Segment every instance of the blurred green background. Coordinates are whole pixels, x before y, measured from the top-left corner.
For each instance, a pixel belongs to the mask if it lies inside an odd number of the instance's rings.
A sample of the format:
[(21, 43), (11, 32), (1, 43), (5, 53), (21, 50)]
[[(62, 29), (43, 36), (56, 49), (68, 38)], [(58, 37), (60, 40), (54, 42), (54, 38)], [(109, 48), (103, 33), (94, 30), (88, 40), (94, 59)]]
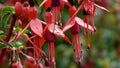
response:
[[(95, 17), (95, 24), (97, 31), (92, 35), (91, 36), (91, 48), (89, 51), (86, 46), (87, 46), (87, 38), (84, 34), (83, 36), (83, 32), (80, 33), (81, 38), (83, 46), (82, 45), (83, 53), (81, 60), (81, 65), (77, 64), (75, 59), (73, 50), (71, 45), (68, 44), (59, 38), (57, 38), (56, 45), (55, 53), (56, 55), (56, 62), (57, 68), (120, 68), (120, 0), (96, 0), (96, 4), (97, 3), (102, 6), (106, 7), (106, 8), (111, 12), (107, 13), (99, 9), (95, 10), (97, 11), (97, 15)], [(69, 18), (68, 9), (66, 8), (69, 8), (65, 6), (65, 8), (62, 12), (62, 22), (65, 23)], [(82, 18), (83, 18), (83, 16), (81, 12), (77, 15)], [(70, 39), (71, 37), (71, 36), (68, 31), (66, 34)], [(0, 0), (0, 4), (4, 3), (4, 0)], [(44, 46), (43, 49), (47, 52), (46, 50), (47, 46)], [(78, 4), (76, 4), (76, 7), (78, 7)], [(39, 18), (43, 19), (45, 18), (41, 17)], [(45, 14), (40, 15), (41, 16)]]

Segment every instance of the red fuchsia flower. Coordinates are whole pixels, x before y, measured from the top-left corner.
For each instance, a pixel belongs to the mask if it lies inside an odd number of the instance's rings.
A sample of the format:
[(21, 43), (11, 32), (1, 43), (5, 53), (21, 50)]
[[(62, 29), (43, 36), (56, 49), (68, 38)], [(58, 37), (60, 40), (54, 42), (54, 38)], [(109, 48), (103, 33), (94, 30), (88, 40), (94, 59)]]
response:
[[(75, 23), (79, 24), (81, 27), (86, 28), (91, 31), (93, 32), (97, 31), (90, 25), (87, 25), (83, 20), (79, 18), (75, 15), (73, 18), (73, 16), (76, 12), (77, 11), (75, 7), (76, 6), (72, 6), (70, 7), (69, 8), (69, 13), (71, 17), (69, 21), (67, 21), (67, 22), (63, 28), (63, 30), (62, 28), (63, 32), (67, 31), (69, 29), (73, 26), (74, 26)], [(74, 22), (75, 21), (77, 22)]]
[[(94, 16), (96, 13), (95, 9), (96, 11), (96, 7), (97, 7), (105, 11), (109, 12), (110, 11), (105, 8), (94, 3), (94, 0), (83, 0), (82, 4), (80, 5), (76, 11), (68, 21), (69, 22), (73, 20), (75, 18), (76, 18), (77, 13), (82, 9), (82, 10), (86, 12), (83, 13), (90, 14), (88, 15)], [(95, 29), (95, 28), (94, 27), (94, 29)]]
[[(63, 31), (65, 31), (70, 28), (73, 24), (71, 21), (73, 21), (74, 19), (79, 22), (81, 21), (82, 23), (77, 23), (85, 28), (86, 28), (86, 31), (88, 33), (88, 48), (90, 48), (90, 38), (89, 38), (89, 32), (88, 32), (89, 29), (90, 31), (95, 32), (96, 30), (95, 26), (94, 26), (94, 15), (96, 14), (96, 11), (95, 10), (96, 10), (96, 7), (100, 8), (101, 9), (105, 11), (110, 12), (108, 10), (103, 7), (102, 7), (94, 3), (94, 0), (83, 0), (82, 4), (80, 6), (76, 11), (71, 17), (68, 21), (63, 29)], [(83, 10), (83, 14), (85, 15), (85, 19), (84, 22), (83, 22), (84, 21), (76, 17), (77, 14), (81, 9)], [(90, 20), (88, 16), (90, 16)], [(89, 21), (90, 21), (90, 25), (89, 25)], [(70, 21), (72, 25), (70, 25)], [(66, 25), (69, 25), (69, 26), (66, 26)], [(84, 23), (84, 22), (86, 22)], [(79, 21), (78, 21), (79, 20)], [(91, 25), (91, 26), (90, 26)], [(91, 27), (92, 26), (92, 27)]]
[[(105, 11), (109, 11), (103, 7), (100, 6), (94, 3), (94, 0), (84, 0), (82, 4), (82, 7), (83, 13), (85, 16), (85, 17), (84, 21), (88, 24), (90, 24), (95, 30), (96, 28), (94, 24), (94, 17), (96, 13), (96, 7), (97, 7)], [(90, 48), (90, 39), (88, 29), (86, 29), (86, 31), (88, 34), (88, 48)]]
[[(32, 32), (41, 37), (42, 37), (42, 33), (43, 31), (42, 27), (42, 23), (46, 24), (46, 23), (42, 21), (37, 18), (37, 11), (36, 7), (32, 6), (34, 7), (24, 7), (21, 14), (22, 16), (23, 17), (24, 16), (25, 21), (26, 19), (31, 21), (25, 26), (25, 27), (22, 32), (17, 35), (15, 39), (17, 40), (26, 29), (30, 26), (30, 27), (32, 31)], [(18, 13), (16, 14), (20, 13), (16, 8), (16, 13)], [(22, 18), (21, 22), (24, 23), (23, 19)], [(24, 12), (23, 13), (23, 11), (24, 11)], [(26, 15), (27, 15), (27, 16), (26, 17)], [(19, 15), (20, 15), (20, 14), (19, 14)]]
[(45, 27), (43, 32), (45, 39), (48, 43), (48, 49), (49, 53), (48, 51), (49, 55), (48, 53), (49, 57), (49, 62), (50, 68), (56, 68), (55, 55), (55, 50), (54, 52), (55, 49), (54, 44), (56, 36), (63, 38), (63, 39), (69, 43), (70, 43), (69, 39), (66, 37), (62, 31), (58, 26), (54, 24), (52, 20), (54, 19), (51, 12), (49, 12), (51, 11), (47, 9), (46, 11), (45, 20), (46, 18), (46, 23), (47, 23)]
[[(93, 26), (88, 25), (88, 28), (87, 26), (87, 24), (81, 19), (76, 16), (75, 19), (74, 18), (71, 22), (67, 22), (63, 28), (63, 32), (69, 29), (70, 29), (71, 32), (73, 36), (73, 42), (72, 40), (73, 46), (73, 50), (74, 48), (75, 55), (77, 59), (78, 63), (80, 63), (80, 59), (82, 54), (81, 41), (79, 33), (80, 33), (80, 29), (81, 25), (83, 28), (87, 28), (91, 31), (95, 32), (93, 31), (96, 31), (91, 27)], [(76, 8), (75, 8), (73, 0), (68, 0), (68, 1), (71, 5), (69, 8), (69, 12), (71, 18), (76, 11)]]

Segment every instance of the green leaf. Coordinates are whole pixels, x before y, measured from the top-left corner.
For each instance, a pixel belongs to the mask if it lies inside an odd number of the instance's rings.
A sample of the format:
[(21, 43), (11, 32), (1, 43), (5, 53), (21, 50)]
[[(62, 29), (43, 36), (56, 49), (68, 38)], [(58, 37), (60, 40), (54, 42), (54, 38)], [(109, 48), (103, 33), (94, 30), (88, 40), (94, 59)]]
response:
[(14, 11), (14, 7), (10, 6), (5, 6), (7, 7), (2, 8), (2, 12), (5, 13), (10, 13), (14, 14), (15, 12)]
[(1, 28), (3, 28), (4, 29), (7, 25), (7, 23), (11, 15), (12, 14), (8, 13), (4, 15), (1, 19), (1, 25), (0, 23)]
[(8, 48), (6, 47), (8, 46), (4, 44), (0, 44), (0, 49)]
[(12, 47), (14, 49), (22, 48), (23, 47), (22, 43), (18, 41), (19, 42), (11, 42), (9, 43)]
[(6, 37), (6, 35), (2, 34), (0, 36), (1, 39), (5, 39)]

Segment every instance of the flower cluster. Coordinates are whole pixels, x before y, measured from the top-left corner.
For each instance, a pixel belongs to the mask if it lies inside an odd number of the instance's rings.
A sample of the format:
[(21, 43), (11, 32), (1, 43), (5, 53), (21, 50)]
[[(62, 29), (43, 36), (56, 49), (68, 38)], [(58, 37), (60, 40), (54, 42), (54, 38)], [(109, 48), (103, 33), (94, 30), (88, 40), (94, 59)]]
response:
[[(108, 10), (103, 7), (100, 6), (95, 3), (94, 0), (84, 0), (82, 1), (78, 0), (78, 4), (80, 5), (77, 9), (74, 3), (74, 0), (43, 0), (43, 1), (39, 6), (39, 8), (43, 7), (45, 11), (45, 16), (44, 14), (45, 19), (44, 21), (40, 20), (37, 16), (38, 12), (38, 8), (35, 6), (34, 1), (35, 0), (9, 0), (8, 3), (9, 5), (14, 6), (16, 20), (18, 25), (16, 26), (24, 29), (20, 32), (15, 34), (14, 38), (10, 41), (6, 41), (6, 43), (9, 42), (16, 42), (20, 39), (18, 38), (24, 37), (27, 41), (25, 42), (29, 45), (26, 46), (27, 52), (27, 54), (23, 52), (22, 48), (12, 49), (11, 48), (13, 56), (12, 61), (12, 68), (23, 68), (23, 65), (21, 64), (26, 64), (28, 68), (56, 68), (55, 55), (55, 47), (54, 43), (56, 42), (56, 37), (60, 37), (71, 45), (73, 46), (74, 53), (78, 63), (80, 63), (80, 61), (82, 54), (82, 48), (81, 43), (82, 45), (81, 39), (79, 34), (81, 30), (81, 28), (85, 29), (85, 32), (84, 32), (88, 37), (88, 50), (90, 47), (90, 37), (89, 39), (90, 33), (94, 33), (96, 30), (96, 28), (94, 24), (94, 17), (96, 14), (96, 7), (97, 7), (105, 11), (109, 12)], [(65, 4), (67, 7), (68, 5), (69, 16), (70, 14), (70, 18), (63, 26), (61, 19), (61, 13), (64, 9)], [(48, 45), (48, 58), (46, 54), (42, 49), (42, 48), (47, 41)], [(63, 33), (67, 31), (68, 31), (69, 29), (72, 35), (72, 40), (68, 40), (70, 39)], [(84, 19), (77, 17), (77, 15), (79, 11), (82, 11), (84, 16)], [(24, 36), (24, 32), (27, 30), (29, 30), (29, 32), (30, 36), (28, 37)], [(27, 59), (23, 62), (21, 61), (23, 61), (20, 55), (24, 56)], [(8, 44), (9, 46), (9, 43)]]

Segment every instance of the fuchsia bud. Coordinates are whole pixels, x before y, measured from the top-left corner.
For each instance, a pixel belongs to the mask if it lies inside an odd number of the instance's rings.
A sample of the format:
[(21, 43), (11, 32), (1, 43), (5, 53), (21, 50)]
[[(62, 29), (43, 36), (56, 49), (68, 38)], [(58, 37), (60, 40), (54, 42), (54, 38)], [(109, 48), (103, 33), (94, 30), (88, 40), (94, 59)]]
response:
[(20, 61), (17, 61), (12, 63), (12, 68), (23, 68), (23, 67)]
[(70, 30), (73, 35), (75, 34), (79, 34), (80, 32), (80, 27), (76, 22), (75, 24)]
[(29, 62), (34, 63), (35, 59), (33, 57), (26, 55), (26, 58)]
[(20, 17), (19, 16), (21, 15), (23, 6), (22, 5), (20, 2), (16, 2), (15, 6), (15, 10), (16, 16)]
[(30, 13), (30, 18), (33, 19), (37, 18), (37, 11), (36, 7), (30, 7), (29, 11)]
[(22, 15), (24, 19), (29, 20), (30, 18), (30, 14), (29, 9), (30, 11), (29, 7), (23, 7)]

